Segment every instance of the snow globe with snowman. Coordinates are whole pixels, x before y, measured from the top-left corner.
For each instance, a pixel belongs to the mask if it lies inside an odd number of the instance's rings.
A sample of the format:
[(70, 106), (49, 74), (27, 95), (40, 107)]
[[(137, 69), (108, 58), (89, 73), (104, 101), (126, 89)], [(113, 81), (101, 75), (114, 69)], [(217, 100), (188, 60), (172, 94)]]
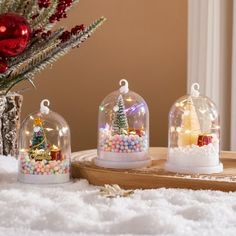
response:
[(199, 95), (199, 84), (195, 83), (191, 87), (191, 94), (182, 97), (177, 100), (172, 107), (169, 114), (169, 129), (168, 152), (168, 157), (165, 165), (165, 169), (170, 172), (181, 173), (205, 174), (218, 173), (223, 171), (223, 166), (220, 162), (220, 133), (219, 116), (215, 104), (207, 97)]
[(130, 91), (127, 80), (120, 80), (120, 89), (109, 94), (102, 102), (99, 107), (98, 130), (98, 155), (94, 162), (98, 166), (106, 168), (111, 168), (128, 169), (144, 167), (150, 165), (150, 158), (148, 153), (149, 145), (149, 112), (148, 107), (145, 101), (141, 96), (134, 92)]
[(64, 118), (57, 113), (52, 111), (48, 108), (49, 104), (49, 101), (45, 99), (40, 103), (40, 111), (30, 114), (23, 122), (20, 130), (19, 143), (19, 152), (18, 161), (19, 163), (18, 178), (20, 182), (28, 183), (43, 184), (64, 183), (70, 181), (70, 159), (71, 155), (70, 134), (70, 130), (68, 125)]

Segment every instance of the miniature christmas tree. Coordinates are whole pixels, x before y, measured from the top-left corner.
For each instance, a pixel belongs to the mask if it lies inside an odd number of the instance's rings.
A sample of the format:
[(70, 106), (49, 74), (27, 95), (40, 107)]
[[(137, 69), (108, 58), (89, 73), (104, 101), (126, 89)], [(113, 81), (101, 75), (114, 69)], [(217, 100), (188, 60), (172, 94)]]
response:
[(40, 118), (36, 118), (34, 121), (34, 131), (32, 141), (32, 149), (41, 149), (45, 150), (47, 147), (47, 142), (46, 138), (44, 134), (44, 130), (43, 126), (42, 121)]
[(112, 127), (113, 135), (116, 134), (127, 134), (128, 132), (128, 122), (125, 110), (124, 101), (122, 96), (121, 94), (118, 98), (117, 104), (113, 109), (115, 113), (113, 115), (113, 120)]
[(50, 151), (48, 148), (48, 145), (47, 140), (45, 135), (43, 126), (43, 122), (41, 118), (35, 118), (34, 123), (34, 127), (32, 140), (32, 144), (30, 148), (29, 153), (30, 158), (36, 160), (36, 161), (47, 160), (51, 160)]
[(191, 97), (190, 97), (187, 102), (186, 108), (185, 108), (183, 116), (182, 114), (182, 119), (181, 130), (179, 134), (178, 140), (178, 144), (179, 146), (183, 146), (192, 145), (192, 144), (197, 145), (198, 139), (198, 137), (201, 132), (200, 126), (197, 114)]

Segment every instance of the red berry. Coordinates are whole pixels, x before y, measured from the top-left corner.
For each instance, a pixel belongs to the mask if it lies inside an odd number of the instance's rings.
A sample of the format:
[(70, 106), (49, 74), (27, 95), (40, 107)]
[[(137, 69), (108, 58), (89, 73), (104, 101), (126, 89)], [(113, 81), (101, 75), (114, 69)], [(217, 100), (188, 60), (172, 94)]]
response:
[(84, 26), (82, 23), (81, 25), (77, 25), (71, 29), (71, 34), (74, 35), (78, 34), (79, 32), (84, 30)]
[(62, 43), (68, 41), (71, 37), (71, 33), (68, 31), (64, 31), (60, 37), (59, 36), (59, 40), (60, 38)]

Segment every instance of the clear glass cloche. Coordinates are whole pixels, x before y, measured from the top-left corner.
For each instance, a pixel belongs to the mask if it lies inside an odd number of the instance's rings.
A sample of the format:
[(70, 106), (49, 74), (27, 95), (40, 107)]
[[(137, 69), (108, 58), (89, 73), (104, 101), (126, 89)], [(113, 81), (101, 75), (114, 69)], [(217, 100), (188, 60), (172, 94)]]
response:
[(219, 159), (220, 155), (220, 132), (219, 117), (217, 109), (215, 105), (208, 97), (200, 96), (199, 89), (199, 84), (196, 83), (191, 86), (191, 94), (182, 97), (177, 100), (172, 107), (169, 114), (169, 129), (168, 152), (168, 157), (166, 165), (166, 170), (173, 172), (184, 173), (198, 173), (202, 174), (217, 173), (223, 171), (223, 165), (221, 164)]
[(120, 83), (121, 86), (119, 90), (113, 92), (106, 97), (102, 102), (99, 107), (98, 130), (98, 156), (95, 160), (95, 164), (102, 167), (113, 168), (121, 168), (125, 169), (134, 168), (138, 168), (146, 166), (150, 164), (150, 159), (148, 154), (149, 144), (149, 112), (147, 104), (141, 96), (136, 93), (129, 90), (128, 84), (127, 80), (121, 80)]
[(70, 178), (70, 159), (71, 155), (70, 134), (69, 126), (62, 116), (48, 109), (49, 101), (47, 100), (42, 100), (40, 107), (40, 111), (30, 114), (23, 122), (20, 130), (19, 143), (19, 170), (18, 177), (19, 181), (27, 183), (61, 183), (68, 182)]

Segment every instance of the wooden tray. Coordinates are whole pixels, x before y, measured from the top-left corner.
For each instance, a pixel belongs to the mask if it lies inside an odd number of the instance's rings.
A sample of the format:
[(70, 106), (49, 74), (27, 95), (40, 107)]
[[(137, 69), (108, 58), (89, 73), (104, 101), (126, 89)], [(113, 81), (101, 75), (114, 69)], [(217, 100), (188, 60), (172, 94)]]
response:
[(224, 172), (219, 174), (203, 175), (178, 174), (167, 172), (163, 168), (166, 158), (167, 148), (150, 148), (150, 154), (152, 158), (152, 163), (151, 167), (139, 169), (127, 170), (107, 169), (95, 166), (93, 160), (96, 156), (96, 150), (91, 150), (74, 153), (72, 157), (72, 176), (75, 178), (84, 178), (88, 180), (90, 184), (96, 185), (113, 184), (117, 184), (123, 188), (128, 189), (146, 189), (166, 187), (167, 188), (203, 189), (227, 191), (236, 191), (236, 152), (229, 152), (223, 151), (221, 154), (221, 161), (224, 166)]

